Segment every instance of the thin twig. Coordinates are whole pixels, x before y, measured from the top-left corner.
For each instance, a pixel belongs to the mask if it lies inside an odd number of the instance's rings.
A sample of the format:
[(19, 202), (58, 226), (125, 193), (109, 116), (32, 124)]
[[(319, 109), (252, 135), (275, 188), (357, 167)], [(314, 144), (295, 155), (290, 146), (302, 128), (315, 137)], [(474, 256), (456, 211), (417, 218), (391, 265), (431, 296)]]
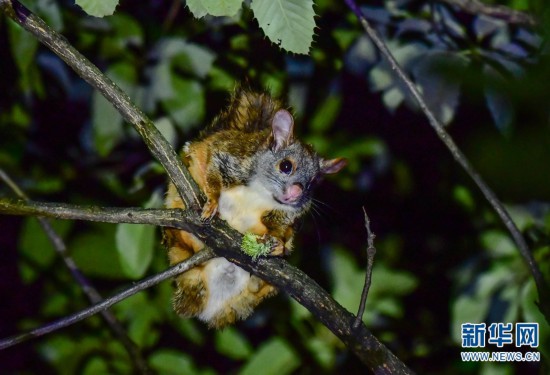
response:
[[(289, 294), (305, 307), (336, 335), (365, 363), (376, 373), (385, 374), (410, 374), (410, 370), (400, 361), (368, 331), (364, 325), (352, 330), (355, 316), (348, 312), (332, 299), (329, 295), (304, 273), (291, 266), (282, 259), (262, 258), (253, 261), (241, 252), (239, 246), (243, 237), (224, 222), (214, 221), (212, 226), (206, 226), (194, 215), (186, 216), (187, 211), (176, 209), (169, 210), (94, 208), (79, 208), (75, 206), (64, 205), (56, 208), (57, 204), (15, 201), (3, 199), (0, 203), (0, 212), (13, 214), (40, 215), (62, 218), (111, 222), (126, 222), (170, 226), (186, 230), (195, 234), (212, 249), (214, 249), (217, 256), (223, 256), (246, 270), (255, 274)], [(58, 322), (55, 326), (41, 329), (37, 332), (47, 333), (74, 323), (82, 319), (75, 319), (73, 315), (68, 322)], [(124, 298), (133, 294), (124, 292)], [(12, 338), (9, 345), (16, 345)], [(112, 302), (117, 303), (122, 297)]]
[(371, 279), (374, 259), (376, 253), (376, 249), (374, 245), (375, 234), (371, 231), (370, 224), (370, 220), (368, 216), (364, 207), (363, 207), (365, 226), (368, 235), (367, 242), (368, 245), (367, 250), (367, 265), (366, 270), (365, 281), (361, 297), (360, 305), (358, 311), (356, 318), (353, 324), (353, 329), (357, 329), (362, 323), (362, 318), (364, 314), (366, 302), (371, 283)]
[(102, 72), (71, 45), (67, 40), (52, 29), (42, 20), (16, 0), (0, 0), (0, 9), (8, 16), (33, 35), (62, 59), (80, 76), (103, 95), (137, 131), (145, 142), (151, 153), (163, 166), (171, 180), (175, 185), (186, 206), (197, 210), (200, 206), (200, 191), (187, 170), (180, 161), (176, 153), (152, 122), (111, 79), (105, 76)]
[(170, 268), (163, 272), (145, 279), (104, 300), (77, 313), (36, 329), (30, 331), (26, 333), (13, 336), (6, 339), (0, 340), (0, 350), (10, 347), (33, 338), (39, 337), (68, 326), (90, 317), (139, 292), (155, 285), (165, 280), (176, 276), (214, 257), (215, 255), (212, 250), (207, 248), (197, 253), (190, 258)]
[[(87, 278), (82, 273), (68, 252), (65, 244), (63, 240), (57, 233), (46, 218), (42, 217), (36, 217), (43, 230), (75, 280), (79, 285), (91, 303), (94, 304), (100, 303), (103, 299), (97, 290)], [(147, 374), (151, 373), (149, 368), (139, 349), (127, 334), (125, 330), (112, 312), (108, 310), (103, 310), (101, 314), (114, 334), (121, 342), (127, 351), (137, 371), (142, 374)], [(20, 198), (26, 201), (30, 199), (1, 167), (0, 170), (0, 179), (4, 181)]]
[(415, 85), (407, 76), (385, 44), (368, 22), (362, 12), (356, 4), (354, 0), (345, 0), (346, 4), (358, 18), (366, 32), (382, 53), (388, 60), (392, 68), (406, 86), (419, 105), (421, 109), (428, 119), (428, 121), (440, 139), (449, 150), (454, 158), (462, 167), (475, 183), (488, 201), (512, 236), (534, 279), (539, 295), (539, 306), (547, 321), (550, 322), (550, 290), (544, 279), (536, 262), (525, 240), (504, 206), (499, 200), (491, 189), (473, 167), (429, 108)]
[(454, 6), (465, 12), (475, 15), (483, 14), (483, 15), (503, 20), (510, 24), (526, 25), (532, 27), (537, 25), (537, 21), (536, 18), (527, 13), (513, 9), (503, 5), (495, 4), (486, 4), (477, 0), (436, 0), (439, 2)]
[[(205, 244), (215, 250), (217, 256), (223, 256), (250, 272), (258, 275), (268, 282), (285, 291), (304, 306), (338, 337), (376, 374), (411, 374), (412, 372), (382, 344), (377, 339), (364, 325), (353, 331), (351, 326), (355, 317), (336, 302), (317, 284), (302, 272), (291, 266), (282, 259), (263, 258), (253, 261), (240, 250), (239, 245), (243, 236), (220, 220), (214, 220), (211, 226), (197, 226), (194, 231)], [(80, 75), (105, 95), (127, 119), (128, 109), (124, 106), (129, 102), (126, 95), (118, 90), (105, 90), (105, 84), (112, 88), (112, 83), (104, 78), (101, 73), (86, 60), (75, 62), (71, 60), (82, 58), (63, 38), (56, 34), (16, 1), (0, 0), (0, 7), (6, 14), (32, 33), (61, 57)], [(167, 170), (173, 169), (168, 174), (178, 188), (184, 202), (190, 201), (195, 203), (196, 199), (187, 197), (185, 190), (185, 181), (176, 181), (180, 175), (173, 168), (184, 168), (180, 161), (167, 151), (166, 145), (155, 137), (150, 136), (151, 126), (142, 127), (140, 133), (153, 153)], [(165, 272), (149, 279), (146, 286), (139, 284), (141, 289), (157, 284), (159, 275), (163, 280), (174, 276), (214, 256), (211, 251), (205, 249), (186, 261), (177, 265)], [(138, 291), (137, 285), (118, 294), (116, 299), (108, 299), (87, 312), (87, 317)], [(84, 318), (81, 312), (58, 322), (61, 327)], [(9, 343), (0, 340), (0, 345), (13, 345), (27, 337), (15, 337)], [(193, 180), (189, 179), (195, 198), (201, 195)], [(56, 330), (56, 325), (48, 328), (43, 334)], [(36, 331), (23, 336), (34, 337)], [(87, 68), (74, 67), (80, 63)], [(64, 48), (74, 52), (65, 54)], [(187, 205), (192, 211), (197, 206)], [(196, 263), (188, 264), (193, 259), (197, 259)], [(138, 123), (144, 117), (137, 116)], [(168, 272), (174, 268), (176, 272)], [(131, 115), (135, 113), (130, 109)]]

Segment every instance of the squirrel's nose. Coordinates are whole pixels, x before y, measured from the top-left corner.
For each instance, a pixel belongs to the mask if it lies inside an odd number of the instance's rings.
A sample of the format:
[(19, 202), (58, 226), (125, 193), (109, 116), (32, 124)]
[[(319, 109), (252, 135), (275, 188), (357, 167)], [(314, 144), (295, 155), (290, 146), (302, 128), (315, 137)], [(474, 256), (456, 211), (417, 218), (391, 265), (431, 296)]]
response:
[(286, 203), (293, 203), (297, 201), (301, 196), (303, 192), (303, 185), (299, 183), (296, 183), (287, 188), (287, 189), (283, 195), (283, 201)]

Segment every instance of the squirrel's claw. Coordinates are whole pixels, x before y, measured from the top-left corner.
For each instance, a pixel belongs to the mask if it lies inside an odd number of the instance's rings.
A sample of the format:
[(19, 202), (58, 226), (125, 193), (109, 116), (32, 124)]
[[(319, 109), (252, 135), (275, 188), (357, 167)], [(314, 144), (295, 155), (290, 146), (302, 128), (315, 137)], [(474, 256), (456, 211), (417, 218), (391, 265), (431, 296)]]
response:
[(203, 207), (201, 215), (201, 221), (206, 222), (210, 222), (217, 213), (218, 209), (218, 205), (217, 202), (214, 202), (210, 200), (206, 202), (206, 203)]
[(283, 256), (287, 254), (284, 244), (280, 239), (276, 239), (276, 241), (274, 245), (273, 244), (272, 249), (270, 253), (271, 256)]

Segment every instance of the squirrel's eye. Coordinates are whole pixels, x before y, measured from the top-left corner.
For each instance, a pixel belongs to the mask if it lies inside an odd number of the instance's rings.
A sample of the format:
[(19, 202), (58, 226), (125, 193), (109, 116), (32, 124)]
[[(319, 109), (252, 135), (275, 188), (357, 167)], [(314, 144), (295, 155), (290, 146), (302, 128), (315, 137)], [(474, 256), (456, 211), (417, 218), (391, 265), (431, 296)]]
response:
[(282, 173), (289, 174), (291, 173), (293, 169), (293, 165), (292, 162), (287, 159), (285, 159), (279, 163), (279, 168)]

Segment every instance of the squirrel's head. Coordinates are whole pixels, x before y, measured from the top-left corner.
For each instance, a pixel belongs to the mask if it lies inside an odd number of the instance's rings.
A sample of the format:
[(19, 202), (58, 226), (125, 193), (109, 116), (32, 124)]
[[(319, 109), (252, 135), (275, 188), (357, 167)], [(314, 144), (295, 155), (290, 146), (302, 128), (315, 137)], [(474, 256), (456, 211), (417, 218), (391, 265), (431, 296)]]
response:
[(254, 179), (266, 188), (275, 201), (290, 208), (298, 209), (304, 207), (310, 202), (312, 190), (325, 174), (338, 173), (346, 164), (346, 160), (341, 158), (326, 160), (317, 155), (311, 146), (301, 143), (293, 137), (293, 129), (294, 123), (292, 115), (284, 109), (280, 109), (274, 115), (271, 121), (271, 132), (267, 146), (260, 156), (256, 165)]

